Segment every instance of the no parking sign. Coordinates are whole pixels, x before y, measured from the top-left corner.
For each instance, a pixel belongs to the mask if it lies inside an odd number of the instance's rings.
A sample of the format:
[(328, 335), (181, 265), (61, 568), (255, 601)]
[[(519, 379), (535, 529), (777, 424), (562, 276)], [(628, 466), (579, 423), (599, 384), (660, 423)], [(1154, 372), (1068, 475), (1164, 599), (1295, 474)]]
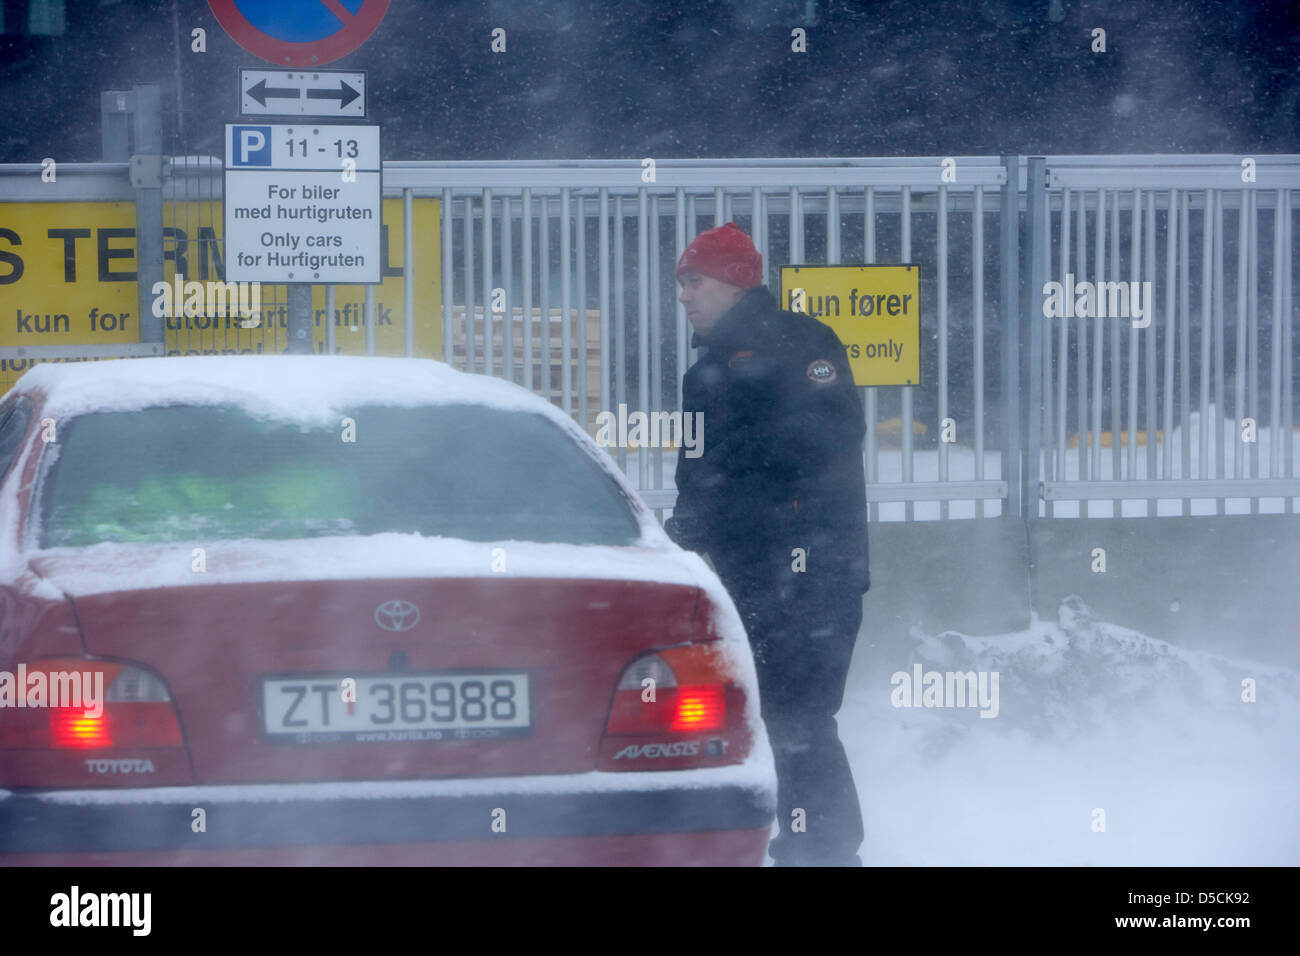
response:
[(369, 38), (387, 11), (390, 0), (207, 0), (212, 12), (225, 31), (245, 50), (265, 60), (278, 64), (302, 67), (329, 63), (355, 50)]

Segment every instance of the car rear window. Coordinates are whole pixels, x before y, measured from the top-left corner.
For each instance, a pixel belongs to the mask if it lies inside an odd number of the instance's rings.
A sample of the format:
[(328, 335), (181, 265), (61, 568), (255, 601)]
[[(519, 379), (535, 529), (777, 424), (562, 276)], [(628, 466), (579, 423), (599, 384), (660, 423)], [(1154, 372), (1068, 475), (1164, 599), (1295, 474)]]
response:
[[(506, 539), (579, 544), (628, 545), (639, 539), (640, 528), (629, 503), (611, 477), (563, 430), (539, 414), (453, 404), (415, 407), (368, 406), (340, 414), (340, 424), (326, 429), (256, 418), (233, 406), (170, 406), (83, 415), (61, 424), (42, 482), (41, 547), (84, 546), (102, 542), (176, 542), (218, 538), (293, 538), (397, 532), (485, 541)], [(343, 422), (344, 414), (355, 422), (350, 435)]]

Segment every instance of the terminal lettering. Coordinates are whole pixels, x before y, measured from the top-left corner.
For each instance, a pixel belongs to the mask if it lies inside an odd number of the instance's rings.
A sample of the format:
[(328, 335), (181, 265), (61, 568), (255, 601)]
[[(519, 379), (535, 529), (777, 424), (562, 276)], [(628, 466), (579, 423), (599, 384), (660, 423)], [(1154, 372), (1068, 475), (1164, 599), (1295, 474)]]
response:
[[(97, 280), (101, 282), (130, 282), (138, 280), (136, 270), (119, 270), (112, 268), (114, 259), (134, 259), (136, 254), (134, 246), (119, 246), (115, 240), (126, 239), (134, 240), (136, 233), (134, 227), (105, 227), (96, 229), (67, 227), (57, 227), (47, 229), (47, 238), (61, 241), (64, 266), (63, 277), (65, 283), (77, 282), (77, 240), (95, 237), (96, 249)], [(24, 274), (24, 261), (18, 253), (0, 249), (0, 263), (7, 264), (10, 271), (0, 276), (0, 285), (15, 283)], [(0, 237), (14, 246), (23, 246), (23, 240), (17, 232), (7, 228), (0, 228)]]

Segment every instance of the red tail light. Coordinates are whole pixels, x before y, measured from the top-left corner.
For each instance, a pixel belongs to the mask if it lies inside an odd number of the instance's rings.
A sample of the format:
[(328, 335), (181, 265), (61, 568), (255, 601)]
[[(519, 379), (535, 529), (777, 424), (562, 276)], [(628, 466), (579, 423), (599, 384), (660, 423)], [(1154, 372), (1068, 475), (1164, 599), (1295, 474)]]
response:
[(672, 647), (636, 659), (625, 669), (615, 690), (602, 748), (601, 768), (615, 770), (662, 769), (740, 762), (748, 751), (750, 737), (742, 719), (746, 700), (745, 690), (734, 681), (719, 645), (713, 642)]
[(11, 676), (8, 694), (0, 693), (0, 750), (96, 750), (132, 748), (180, 747), (183, 741), (178, 720), (167, 687), (155, 674), (139, 666), (117, 661), (58, 658), (19, 664)]
[(663, 732), (687, 732), (717, 729), (725, 725), (726, 711), (725, 688), (727, 680), (716, 660), (716, 648), (706, 645), (688, 645), (645, 656), (633, 662), (624, 673), (617, 688), (606, 733), (617, 734), (633, 734)]

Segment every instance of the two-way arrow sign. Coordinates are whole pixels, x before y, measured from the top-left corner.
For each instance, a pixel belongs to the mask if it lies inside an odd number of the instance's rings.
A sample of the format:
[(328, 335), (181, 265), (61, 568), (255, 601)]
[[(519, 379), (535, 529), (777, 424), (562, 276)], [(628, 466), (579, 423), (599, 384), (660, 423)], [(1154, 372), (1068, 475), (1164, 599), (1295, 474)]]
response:
[(346, 117), (365, 118), (365, 73), (358, 71), (330, 71), (324, 70), (292, 71), (240, 69), (240, 111), (242, 115)]

